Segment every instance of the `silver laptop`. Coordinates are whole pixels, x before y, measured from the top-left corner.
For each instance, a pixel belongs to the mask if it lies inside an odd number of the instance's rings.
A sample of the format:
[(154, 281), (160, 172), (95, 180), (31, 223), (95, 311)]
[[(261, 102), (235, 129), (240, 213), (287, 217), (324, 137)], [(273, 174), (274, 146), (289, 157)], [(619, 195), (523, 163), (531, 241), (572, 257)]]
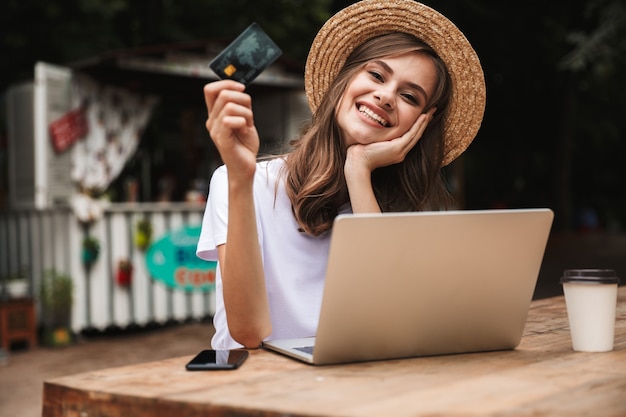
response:
[(331, 238), (325, 285), (317, 333), (314, 338), (264, 341), (264, 347), (312, 364), (318, 365), (411, 357), (515, 349), (519, 345), (543, 258), (554, 215), (550, 209), (521, 209), (517, 210), (489, 210), (341, 215), (336, 218)]

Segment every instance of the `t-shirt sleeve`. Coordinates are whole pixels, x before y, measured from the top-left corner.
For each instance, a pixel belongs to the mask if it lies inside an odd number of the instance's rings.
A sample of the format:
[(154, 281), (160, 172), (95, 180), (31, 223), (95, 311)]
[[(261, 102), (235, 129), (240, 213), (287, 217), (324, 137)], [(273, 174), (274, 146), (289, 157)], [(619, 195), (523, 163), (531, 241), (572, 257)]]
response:
[(204, 260), (213, 261), (218, 261), (217, 247), (222, 244), (226, 243), (228, 215), (228, 184), (227, 171), (225, 166), (221, 166), (216, 170), (211, 178), (206, 206), (202, 222), (202, 226), (196, 252), (197, 256)]

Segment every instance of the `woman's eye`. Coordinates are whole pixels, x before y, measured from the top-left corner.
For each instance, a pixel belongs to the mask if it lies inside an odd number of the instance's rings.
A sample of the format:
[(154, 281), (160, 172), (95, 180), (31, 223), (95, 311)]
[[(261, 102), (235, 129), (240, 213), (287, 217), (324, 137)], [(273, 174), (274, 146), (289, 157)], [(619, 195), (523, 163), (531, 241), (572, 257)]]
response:
[(379, 81), (383, 81), (383, 78), (381, 74), (376, 71), (369, 71), (369, 73), (371, 76)]
[(413, 104), (419, 104), (419, 102), (417, 98), (414, 95), (407, 93), (402, 94), (402, 95), (405, 99)]

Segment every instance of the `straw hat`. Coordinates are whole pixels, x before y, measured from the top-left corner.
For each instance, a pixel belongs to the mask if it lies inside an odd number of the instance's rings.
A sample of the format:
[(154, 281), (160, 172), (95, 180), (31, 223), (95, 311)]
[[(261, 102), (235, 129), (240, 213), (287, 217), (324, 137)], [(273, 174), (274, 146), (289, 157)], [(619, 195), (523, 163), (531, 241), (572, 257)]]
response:
[(329, 19), (319, 31), (310, 49), (305, 68), (305, 89), (311, 111), (315, 112), (329, 86), (340, 70), (348, 57), (355, 48), (373, 37), (394, 32), (402, 32), (412, 34), (432, 47), (446, 64), (452, 81), (452, 93), (449, 111), (444, 127), (445, 147), (443, 165), (449, 164), (467, 148), (477, 133), (483, 117), (486, 97), (483, 71), (476, 53), (462, 32), (448, 19), (430, 7), (412, 0), (364, 0), (345, 8)]

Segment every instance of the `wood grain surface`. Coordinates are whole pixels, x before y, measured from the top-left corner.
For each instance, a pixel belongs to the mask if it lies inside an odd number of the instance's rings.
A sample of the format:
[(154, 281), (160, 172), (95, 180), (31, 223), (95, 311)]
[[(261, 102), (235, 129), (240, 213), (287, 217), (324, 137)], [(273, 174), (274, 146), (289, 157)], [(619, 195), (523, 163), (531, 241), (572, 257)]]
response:
[(534, 301), (531, 305), (522, 342), (516, 350), (418, 358), (315, 367), (263, 350), (254, 350), (239, 370), (230, 371), (188, 372), (184, 366), (191, 356), (85, 373), (46, 381), (43, 392), (43, 417), (210, 416), (514, 416), (626, 416), (626, 287), (619, 287), (614, 350), (606, 353), (580, 353), (572, 350), (564, 298), (556, 297)]

